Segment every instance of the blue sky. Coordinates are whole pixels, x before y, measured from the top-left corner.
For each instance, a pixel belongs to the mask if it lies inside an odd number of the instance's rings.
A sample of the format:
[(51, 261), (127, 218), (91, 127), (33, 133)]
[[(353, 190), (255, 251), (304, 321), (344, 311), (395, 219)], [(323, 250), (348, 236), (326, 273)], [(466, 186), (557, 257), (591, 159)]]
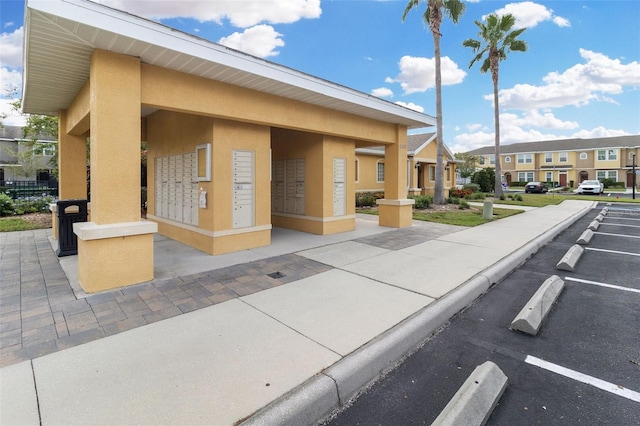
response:
[[(517, 25), (528, 28), (520, 37), (528, 43), (528, 52), (512, 52), (500, 67), (501, 140), (503, 144), (540, 140), (605, 137), (640, 133), (640, 0), (580, 0), (511, 2), (482, 0), (466, 2), (466, 9), (457, 26), (447, 19), (441, 29), (444, 141), (455, 153), (494, 144), (491, 74), (480, 74), (479, 63), (468, 69), (473, 53), (461, 43), (468, 38), (478, 38), (475, 22), (490, 13), (512, 13), (517, 19)], [(208, 0), (156, 1), (99, 0), (106, 5), (157, 21), (174, 28), (349, 87), (387, 99), (435, 116), (434, 61), (433, 38), (422, 20), (425, 4), (411, 11), (403, 23), (401, 17), (407, 1), (343, 0)], [(5, 96), (7, 87), (21, 87), (24, 0), (1, 0), (0, 68), (1, 86)], [(0, 99), (0, 110), (7, 114), (9, 98)], [(20, 124), (20, 118), (7, 116), (3, 124)]]

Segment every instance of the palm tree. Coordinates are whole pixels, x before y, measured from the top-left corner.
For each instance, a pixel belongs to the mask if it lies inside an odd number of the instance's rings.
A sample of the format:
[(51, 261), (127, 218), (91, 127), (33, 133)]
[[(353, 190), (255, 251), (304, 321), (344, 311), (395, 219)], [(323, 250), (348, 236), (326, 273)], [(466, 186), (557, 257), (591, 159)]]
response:
[(494, 108), (495, 143), (495, 196), (498, 197), (503, 194), (501, 178), (500, 149), (500, 136), (498, 90), (499, 70), (499, 62), (505, 60), (509, 51), (527, 51), (527, 43), (516, 38), (527, 29), (523, 28), (509, 32), (515, 23), (515, 16), (507, 14), (500, 17), (495, 14), (491, 14), (486, 18), (486, 23), (475, 21), (480, 30), (478, 34), (482, 40), (468, 39), (463, 42), (463, 46), (472, 48), (476, 55), (470, 63), (469, 68), (477, 61), (481, 60), (486, 52), (487, 56), (484, 60), (480, 69), (481, 73), (485, 73), (490, 69), (493, 82)]
[[(464, 13), (465, 5), (461, 0), (424, 0), (427, 6), (423, 19), (429, 26), (433, 35), (434, 43), (435, 69), (436, 107), (436, 127), (437, 149), (434, 198), (434, 204), (445, 204), (444, 189), (444, 150), (442, 116), (441, 76), (440, 31), (440, 27), (444, 16), (448, 16), (456, 24), (460, 16)], [(402, 18), (403, 22), (410, 10), (418, 6), (421, 0), (409, 0), (403, 14)]]

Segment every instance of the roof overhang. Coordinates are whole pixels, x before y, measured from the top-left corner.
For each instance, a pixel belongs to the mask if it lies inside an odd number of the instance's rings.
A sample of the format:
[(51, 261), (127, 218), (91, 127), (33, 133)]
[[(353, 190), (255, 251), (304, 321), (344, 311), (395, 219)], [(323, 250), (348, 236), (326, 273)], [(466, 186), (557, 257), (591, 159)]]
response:
[(27, 0), (25, 8), (23, 85), (23, 112), (57, 116), (59, 109), (67, 109), (89, 76), (90, 58), (95, 48), (141, 58), (142, 62), (233, 85), (385, 122), (404, 125), (410, 128), (421, 128), (435, 125), (435, 118), (365, 93), (270, 62), (170, 28), (161, 24), (86, 0)]

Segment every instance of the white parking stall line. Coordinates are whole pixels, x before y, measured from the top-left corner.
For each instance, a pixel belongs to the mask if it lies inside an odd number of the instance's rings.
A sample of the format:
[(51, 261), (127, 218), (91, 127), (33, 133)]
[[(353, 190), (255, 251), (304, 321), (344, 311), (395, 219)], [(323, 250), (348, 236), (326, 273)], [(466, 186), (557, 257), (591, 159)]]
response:
[(636, 402), (640, 402), (640, 393), (626, 388), (622, 386), (611, 383), (605, 381), (567, 368), (541, 359), (530, 355), (526, 355), (525, 362), (574, 380), (593, 386), (600, 389)]
[(608, 226), (625, 227), (640, 228), (640, 225), (631, 225), (625, 224), (607, 223), (603, 222), (599, 225), (604, 226)]
[(610, 233), (600, 232), (594, 232), (595, 235), (601, 235), (614, 236), (630, 238), (640, 238), (640, 236), (629, 235), (621, 234)]
[(640, 289), (636, 289), (630, 288), (599, 282), (570, 277), (565, 277), (564, 280), (566, 281), (570, 281), (587, 284), (595, 285), (608, 288), (640, 294)]
[(635, 221), (640, 221), (640, 218), (631, 217), (619, 216), (611, 216), (607, 215), (606, 218), (608, 220), (616, 220)]
[(605, 249), (591, 248), (588, 247), (584, 249), (586, 250), (593, 251), (606, 252), (604, 253), (620, 254), (624, 255), (639, 256), (640, 258), (640, 253), (625, 252), (621, 251), (609, 250)]

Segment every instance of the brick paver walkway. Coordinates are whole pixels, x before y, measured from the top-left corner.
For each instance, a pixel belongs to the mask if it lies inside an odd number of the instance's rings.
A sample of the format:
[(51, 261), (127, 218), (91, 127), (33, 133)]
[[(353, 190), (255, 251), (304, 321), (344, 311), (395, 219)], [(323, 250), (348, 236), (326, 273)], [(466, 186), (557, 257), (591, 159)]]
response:
[[(332, 269), (327, 265), (293, 254), (288, 254), (168, 280), (150, 282), (88, 296), (77, 299), (61, 267), (49, 241), (50, 230), (0, 233), (0, 366), (10, 365), (178, 315), (308, 277)], [(437, 237), (452, 230), (435, 228), (427, 229), (413, 227), (386, 232), (354, 240), (392, 250), (399, 250)]]

